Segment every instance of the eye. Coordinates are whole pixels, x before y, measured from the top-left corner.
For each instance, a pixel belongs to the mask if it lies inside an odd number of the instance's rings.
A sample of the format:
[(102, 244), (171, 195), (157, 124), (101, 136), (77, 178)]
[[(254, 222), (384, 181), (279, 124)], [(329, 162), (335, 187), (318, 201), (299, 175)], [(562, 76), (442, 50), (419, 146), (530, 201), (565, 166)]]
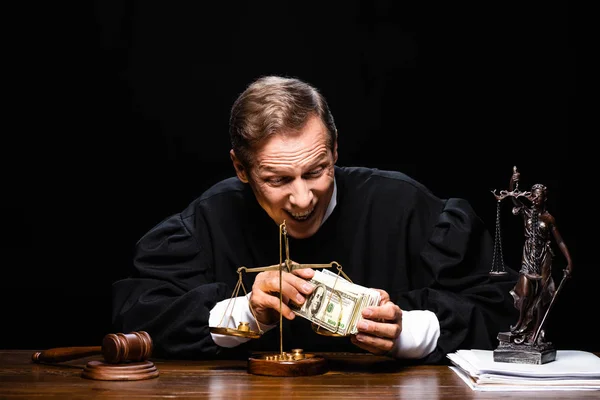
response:
[(283, 177), (270, 177), (263, 180), (267, 183), (275, 186), (284, 184), (287, 180), (287, 178)]
[(309, 172), (305, 174), (305, 176), (310, 177), (317, 177), (321, 175), (324, 170), (323, 166)]

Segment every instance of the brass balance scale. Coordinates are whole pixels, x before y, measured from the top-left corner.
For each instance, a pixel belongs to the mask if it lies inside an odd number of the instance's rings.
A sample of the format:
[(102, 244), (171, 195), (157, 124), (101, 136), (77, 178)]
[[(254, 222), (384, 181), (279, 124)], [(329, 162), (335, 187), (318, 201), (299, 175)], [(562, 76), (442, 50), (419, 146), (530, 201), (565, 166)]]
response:
[[(282, 278), (283, 272), (292, 272), (298, 269), (311, 268), (315, 269), (336, 267), (338, 271), (337, 277), (341, 275), (347, 280), (352, 282), (348, 276), (342, 271), (342, 266), (334, 261), (328, 264), (300, 264), (291, 260), (289, 256), (289, 245), (285, 221), (279, 226), (279, 250), (280, 257), (279, 264), (263, 267), (251, 268), (241, 267), (237, 269), (238, 279), (218, 327), (210, 327), (210, 332), (217, 334), (242, 337), (252, 339), (258, 339), (264, 333), (256, 317), (254, 309), (250, 306), (258, 331), (251, 330), (248, 322), (240, 322), (237, 328), (232, 328), (221, 326), (227, 314), (231, 317), (234, 302), (241, 288), (246, 296), (247, 292), (242, 281), (243, 272), (249, 273), (269, 271), (279, 271), (279, 333), (280, 349), (278, 353), (254, 355), (249, 358), (248, 372), (258, 375), (279, 376), (304, 376), (322, 374), (327, 372), (327, 364), (324, 357), (310, 353), (306, 353), (301, 349), (293, 349), (288, 352), (283, 351), (282, 306), (283, 302), (282, 293)], [(325, 329), (313, 322), (312, 327), (313, 331), (320, 335), (334, 337), (345, 337), (350, 335), (344, 335)], [(341, 296), (339, 292), (335, 290), (335, 283), (329, 299), (330, 302), (332, 295)], [(342, 320), (342, 315), (340, 311), (338, 322)]]

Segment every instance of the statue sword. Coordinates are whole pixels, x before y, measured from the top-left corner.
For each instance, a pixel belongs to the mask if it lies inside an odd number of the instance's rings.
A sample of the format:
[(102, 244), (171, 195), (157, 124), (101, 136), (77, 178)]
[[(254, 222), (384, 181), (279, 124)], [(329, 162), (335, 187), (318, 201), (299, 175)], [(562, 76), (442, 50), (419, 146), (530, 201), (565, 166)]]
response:
[(550, 311), (554, 304), (556, 299), (566, 280), (569, 279), (567, 274), (564, 274), (558, 287), (551, 301), (537, 330), (535, 334), (531, 343), (535, 344), (548, 316)]

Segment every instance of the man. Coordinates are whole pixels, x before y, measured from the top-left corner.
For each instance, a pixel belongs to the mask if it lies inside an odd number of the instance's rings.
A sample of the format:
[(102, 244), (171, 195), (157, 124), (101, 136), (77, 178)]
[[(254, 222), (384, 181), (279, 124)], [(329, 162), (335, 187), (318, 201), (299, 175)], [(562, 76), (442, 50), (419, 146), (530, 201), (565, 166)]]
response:
[[(237, 356), (252, 350), (278, 350), (279, 298), (279, 271), (243, 275), (243, 283), (252, 291), (235, 299), (235, 307), (228, 308), (239, 266), (260, 267), (279, 263), (279, 226), (285, 220), (291, 260), (301, 263), (339, 263), (353, 282), (381, 291), (381, 304), (364, 309), (358, 333), (349, 338), (325, 337), (313, 332), (307, 319), (296, 317), (287, 304), (291, 299), (301, 306), (314, 289), (307, 281), (315, 274), (311, 268), (282, 274), (282, 329), (285, 348), (302, 348), (306, 351), (364, 351), (421, 363), (444, 363), (446, 354), (459, 348), (495, 348), (497, 332), (506, 328), (515, 315), (508, 292), (514, 281), (490, 281), (488, 273), (492, 259), (492, 241), (481, 220), (464, 199), (438, 199), (424, 186), (400, 172), (336, 166), (338, 155), (337, 130), (326, 100), (316, 89), (301, 80), (267, 76), (252, 83), (233, 104), (230, 121), (231, 159), (237, 176), (219, 182), (190, 204), (185, 210), (162, 221), (141, 238), (136, 247), (133, 277), (114, 283), (113, 318), (117, 331), (145, 330), (153, 337), (157, 357), (198, 358)], [(243, 321), (250, 322), (251, 330), (266, 332), (259, 340), (214, 334), (208, 330), (224, 321), (232, 329)]]

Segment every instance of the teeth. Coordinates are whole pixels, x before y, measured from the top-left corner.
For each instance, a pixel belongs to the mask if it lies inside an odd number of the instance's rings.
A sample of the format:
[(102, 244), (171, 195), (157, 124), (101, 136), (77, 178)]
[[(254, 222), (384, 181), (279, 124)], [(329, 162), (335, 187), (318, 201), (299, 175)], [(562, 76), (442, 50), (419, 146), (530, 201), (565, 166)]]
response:
[(305, 212), (301, 213), (290, 213), (294, 218), (299, 219), (304, 219), (306, 218), (313, 212), (314, 208), (311, 208), (311, 209)]

